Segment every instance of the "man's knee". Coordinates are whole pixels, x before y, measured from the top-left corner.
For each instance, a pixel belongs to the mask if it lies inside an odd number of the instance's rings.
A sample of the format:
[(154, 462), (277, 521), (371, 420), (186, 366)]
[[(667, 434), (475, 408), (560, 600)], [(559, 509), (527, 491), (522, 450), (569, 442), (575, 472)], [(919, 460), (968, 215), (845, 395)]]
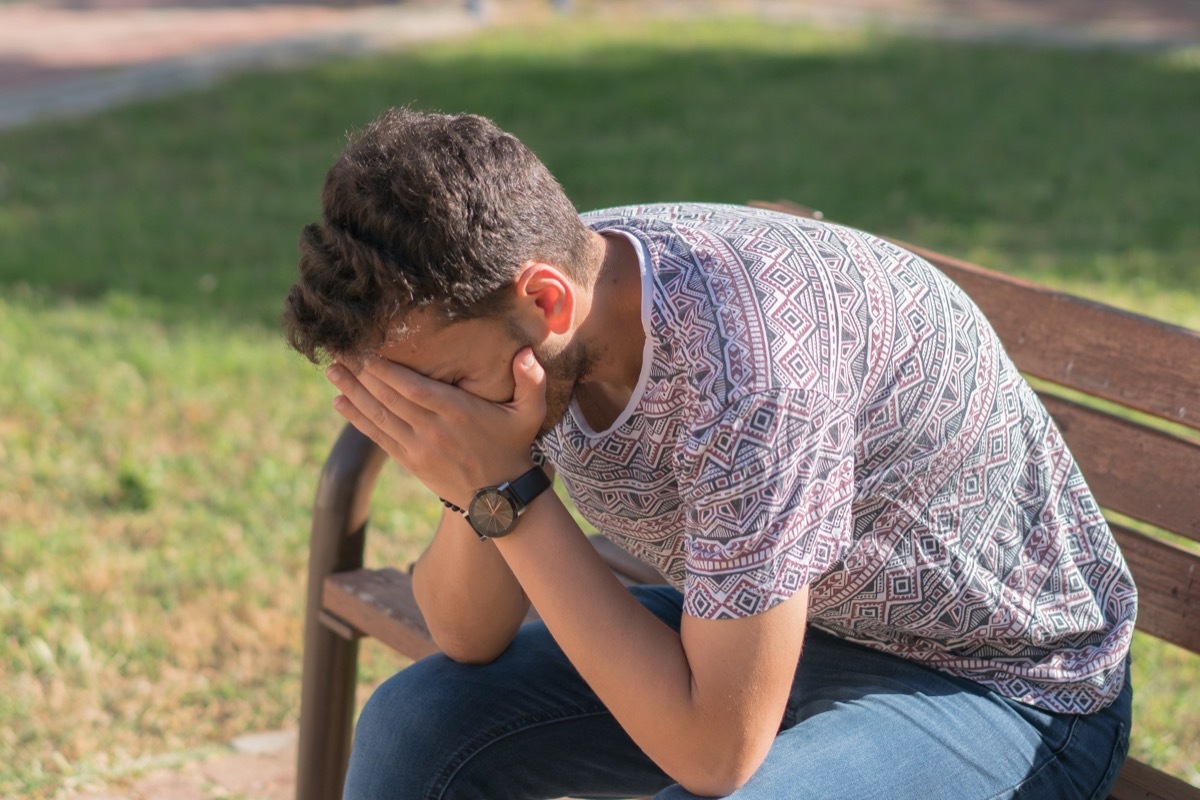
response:
[(398, 673), (377, 688), (363, 708), (358, 720), (344, 794), (348, 800), (425, 797), (463, 739), (466, 727), (461, 714), (471, 701), (464, 694), (464, 682), (455, 675), (464, 668), (439, 655), (421, 661)]

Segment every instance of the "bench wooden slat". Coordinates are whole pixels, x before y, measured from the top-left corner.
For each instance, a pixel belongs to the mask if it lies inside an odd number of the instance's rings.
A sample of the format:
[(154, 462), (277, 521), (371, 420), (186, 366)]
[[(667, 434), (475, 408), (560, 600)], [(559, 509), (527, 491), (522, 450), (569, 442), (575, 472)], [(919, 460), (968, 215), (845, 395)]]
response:
[(1200, 800), (1200, 788), (1194, 787), (1175, 777), (1133, 759), (1129, 759), (1125, 763), (1109, 796), (1110, 800)]
[[(368, 635), (414, 660), (419, 659), (438, 651), (414, 597), (411, 575), (392, 568), (351, 570), (332, 574), (325, 578), (323, 596), (324, 624), (344, 638)], [(657, 571), (622, 550), (606, 538), (597, 534), (588, 538), (622, 585), (661, 584), (665, 581)], [(538, 619), (536, 609), (531, 609), (525, 621)]]
[(1137, 629), (1195, 652), (1200, 652), (1200, 557), (1175, 546), (1118, 525), (1111, 525), (1112, 529), (1129, 566), (1138, 589), (1138, 608)]
[(1010, 277), (987, 272), (971, 264), (899, 242), (938, 267), (970, 295), (994, 327), (1016, 365), (1026, 373), (1160, 417), (1193, 426), (1200, 422), (1200, 334), (1184, 329)]
[(1200, 542), (1200, 443), (1156, 430), (1058, 397), (1042, 394), (1042, 401), (1055, 419), (1097, 500), (1102, 506)]
[(414, 660), (438, 652), (413, 595), (410, 574), (391, 568), (376, 569), (362, 569), (332, 574), (326, 578), (324, 588), (324, 608), (359, 633), (372, 636), (393, 649)]
[[(1152, 414), (1195, 427), (1200, 426), (1200, 333), (1127, 312), (984, 269), (964, 261), (894, 239), (894, 243), (928, 260), (955, 281), (978, 305), (1004, 342), (1007, 352), (1023, 372)], [(750, 203), (754, 206), (812, 218), (813, 210), (785, 201)]]

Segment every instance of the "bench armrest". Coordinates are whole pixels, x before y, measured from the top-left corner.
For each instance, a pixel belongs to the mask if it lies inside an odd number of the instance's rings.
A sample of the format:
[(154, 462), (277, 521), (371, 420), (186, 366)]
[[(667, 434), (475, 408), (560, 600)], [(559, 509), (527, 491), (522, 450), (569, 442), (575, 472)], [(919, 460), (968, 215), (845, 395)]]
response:
[(321, 622), (324, 579), (333, 573), (362, 567), (371, 495), (387, 455), (368, 438), (348, 424), (339, 435), (321, 472), (314, 508), (310, 544), (297, 783), (299, 800), (326, 800), (339, 797), (352, 737), (353, 703), (357, 664), (357, 642), (343, 640)]

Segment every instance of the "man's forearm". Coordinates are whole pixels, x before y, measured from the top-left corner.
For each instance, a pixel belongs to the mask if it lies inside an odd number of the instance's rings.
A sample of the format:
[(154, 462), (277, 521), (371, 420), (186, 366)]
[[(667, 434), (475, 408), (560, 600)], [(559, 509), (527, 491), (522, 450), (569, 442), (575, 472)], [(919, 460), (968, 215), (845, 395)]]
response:
[(494, 659), (508, 646), (528, 611), (529, 603), (520, 585), (492, 542), (482, 542), (461, 515), (447, 512), (443, 516), (431, 544), (418, 561), (413, 573), (414, 594), (435, 642), (443, 652), (455, 660), (474, 663), (483, 663)]
[(766, 639), (746, 639), (746, 647), (718, 658), (722, 668), (698, 673), (680, 635), (653, 616), (623, 588), (596, 553), (557, 498), (548, 494), (533, 501), (514, 534), (496, 541), (496, 548), (521, 582), (559, 646), (629, 735), (661, 768), (691, 791), (708, 796), (729, 794), (757, 768), (776, 733), (799, 651), (783, 653)]

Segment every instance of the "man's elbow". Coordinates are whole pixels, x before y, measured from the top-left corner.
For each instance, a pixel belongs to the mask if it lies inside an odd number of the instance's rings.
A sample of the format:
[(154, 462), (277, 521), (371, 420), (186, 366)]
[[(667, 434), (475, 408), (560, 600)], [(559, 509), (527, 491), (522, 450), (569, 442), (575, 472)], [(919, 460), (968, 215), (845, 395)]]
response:
[(744, 786), (754, 774), (755, 769), (741, 770), (719, 770), (711, 768), (705, 770), (700, 770), (701, 774), (696, 775), (694, 779), (689, 778), (679, 781), (680, 786), (692, 794), (702, 797), (710, 797), (719, 798), (729, 796)]
[(476, 625), (465, 627), (458, 620), (436, 621), (426, 614), (426, 625), (433, 643), (445, 656), (458, 663), (474, 665), (484, 665), (492, 662), (504, 653), (515, 637), (520, 624), (502, 624), (497, 620), (488, 625)]
[(734, 748), (722, 751), (718, 757), (697, 758), (678, 775), (674, 776), (682, 788), (693, 794), (703, 797), (724, 797), (732, 794), (750, 781), (765, 757), (765, 752), (759, 752), (757, 748)]
[(445, 656), (458, 663), (472, 665), (484, 665), (492, 662), (506, 650), (511, 638), (506, 640), (498, 639), (491, 641), (483, 641), (472, 638), (434, 635), (434, 643)]

